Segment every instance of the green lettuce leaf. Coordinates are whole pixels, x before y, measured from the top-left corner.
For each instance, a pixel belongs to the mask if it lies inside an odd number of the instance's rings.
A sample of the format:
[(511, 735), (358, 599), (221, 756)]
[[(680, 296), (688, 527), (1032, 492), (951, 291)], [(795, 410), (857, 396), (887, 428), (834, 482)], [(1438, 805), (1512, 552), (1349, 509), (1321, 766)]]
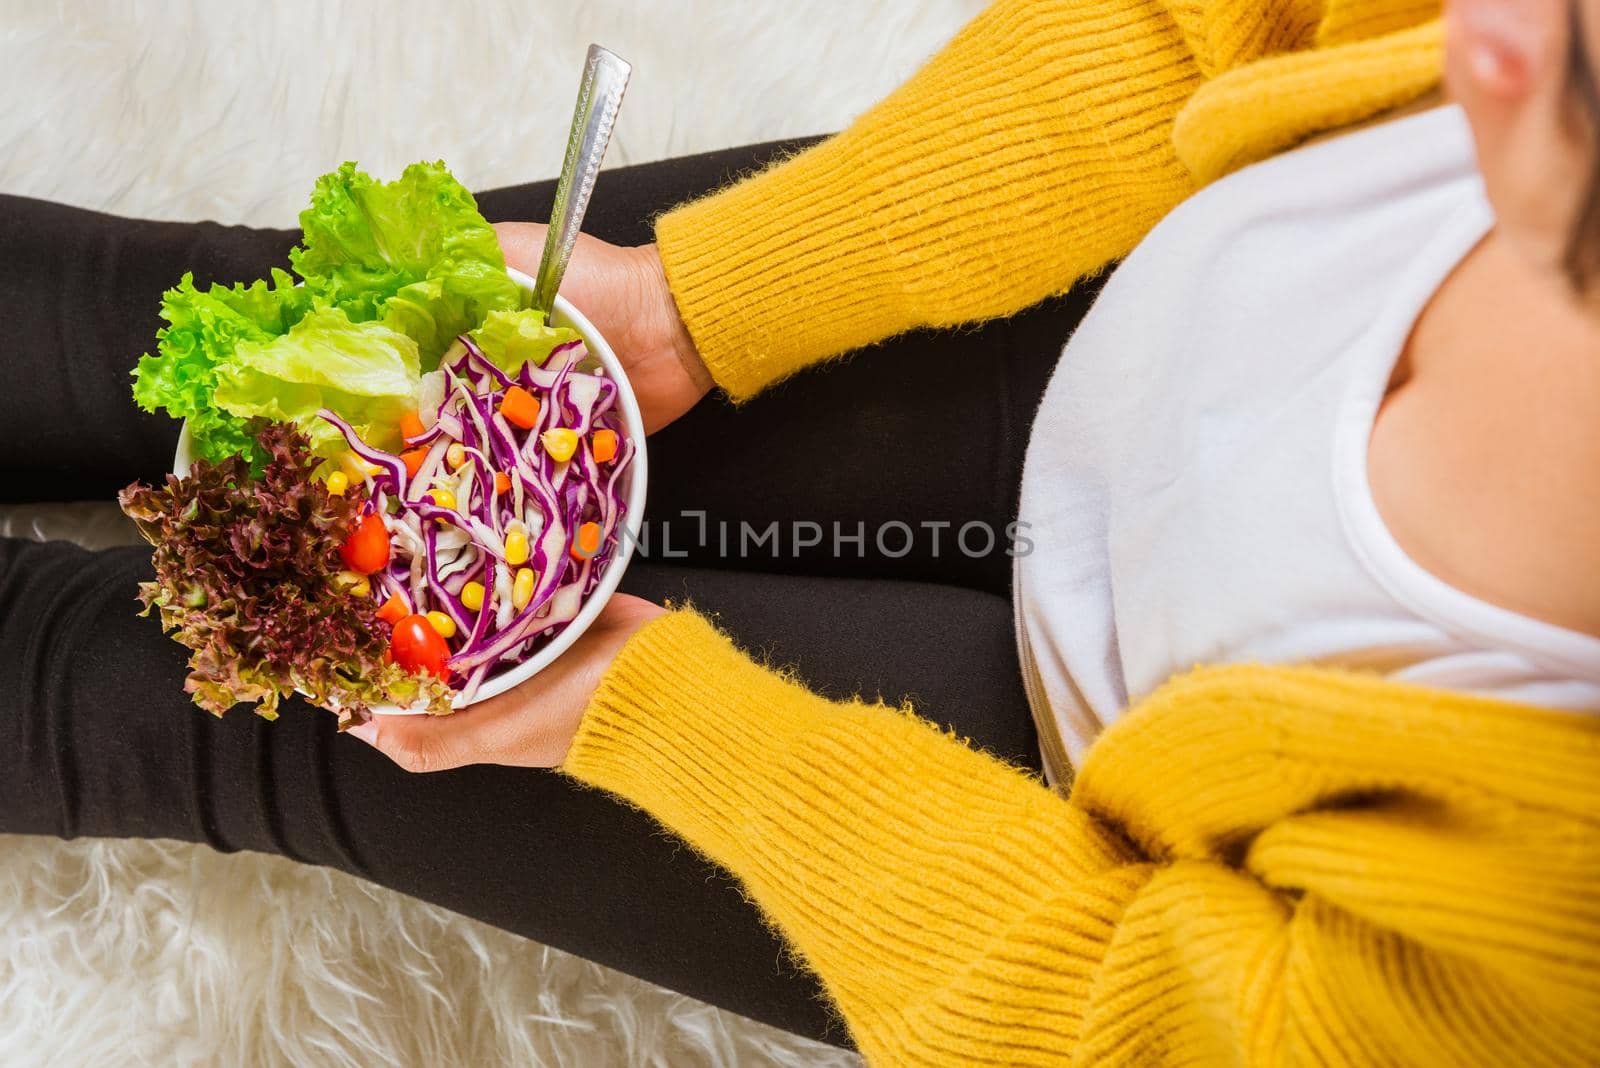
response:
[(477, 325), (490, 311), (521, 306), (521, 290), (507, 275), (499, 243), (471, 195), (440, 163), (417, 163), (407, 167), (399, 179), (385, 184), (347, 164), (318, 180), (309, 206), (300, 216), (304, 239), (290, 254), (291, 263), (318, 301), (342, 309), (355, 323), (378, 319), (416, 341), (423, 370), (432, 370), (453, 338)]
[(196, 456), (215, 461), (239, 452), (251, 458), (255, 442), (243, 419), (217, 409), (212, 402), (219, 368), (226, 363), (239, 343), (265, 341), (285, 332), (309, 310), (311, 299), (305, 290), (296, 288), (288, 272), (273, 269), (270, 280), (230, 286), (215, 284), (203, 291), (195, 286), (192, 274), (185, 274), (177, 286), (163, 294), (161, 314), (168, 324), (157, 333), (157, 354), (142, 356), (134, 372), (133, 395), (145, 411), (166, 410), (173, 418), (188, 419)]
[[(189, 274), (164, 297), (157, 351), (139, 360), (132, 391), (140, 407), (188, 420), (196, 458), (214, 461), (240, 454), (257, 470), (264, 459), (248, 424), (256, 416), (290, 421), (312, 437), (323, 453), (334, 445), (334, 431), (313, 414), (324, 403), (351, 421), (375, 445), (397, 444), (400, 378), (409, 378), (411, 391), (421, 370), (432, 370), (455, 337), (478, 326), (490, 313), (520, 308), (523, 294), (507, 275), (498, 242), (469, 192), (439, 163), (412, 164), (396, 182), (380, 183), (348, 163), (318, 180), (309, 208), (300, 216), (305, 235), (289, 256), (304, 285), (282, 269), (251, 285), (196, 287)], [(302, 320), (315, 315), (315, 323), (301, 328)]]
[(243, 421), (259, 417), (293, 424), (309, 436), (317, 454), (332, 457), (345, 447), (344, 437), (315, 413), (327, 406), (346, 419), (369, 445), (396, 452), (401, 444), (398, 426), (402, 414), (415, 407), (420, 380), (418, 346), (410, 337), (377, 321), (355, 323), (339, 308), (318, 308), (303, 317), (281, 337), (242, 339), (235, 342), (230, 359), (217, 368), (213, 401), (217, 408)]
[(488, 358), (503, 370), (515, 374), (526, 362), (542, 366), (553, 349), (568, 342), (581, 340), (581, 336), (572, 328), (547, 325), (545, 313), (532, 309), (490, 312), (481, 326), (471, 332), (470, 336)]

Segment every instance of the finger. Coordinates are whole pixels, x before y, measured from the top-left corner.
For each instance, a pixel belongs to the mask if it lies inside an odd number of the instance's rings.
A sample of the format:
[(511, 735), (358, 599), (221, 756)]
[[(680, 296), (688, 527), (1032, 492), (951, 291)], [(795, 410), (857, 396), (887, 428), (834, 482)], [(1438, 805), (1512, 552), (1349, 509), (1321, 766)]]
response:
[(507, 264), (530, 275), (536, 272), (541, 257), (547, 228), (544, 224), (519, 222), (493, 224)]

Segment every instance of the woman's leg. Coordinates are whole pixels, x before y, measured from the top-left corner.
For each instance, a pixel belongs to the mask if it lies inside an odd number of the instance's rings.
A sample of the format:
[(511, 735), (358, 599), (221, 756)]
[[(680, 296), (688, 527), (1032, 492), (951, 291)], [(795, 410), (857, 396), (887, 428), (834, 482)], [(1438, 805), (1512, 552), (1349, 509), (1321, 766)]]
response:
[(200, 285), (261, 277), (272, 265), (282, 266), (298, 233), (203, 223), (171, 223), (123, 218), (27, 198), (0, 194), (0, 307), (6, 308), (6, 331), (0, 339), (0, 367), (7, 381), (0, 391), (0, 502), (107, 499), (133, 479), (156, 480), (170, 468), (179, 425), (165, 415), (137, 410), (131, 395), (131, 373), (140, 355), (154, 349), (162, 293), (191, 269)]
[[(660, 560), (763, 571), (919, 579), (1005, 592), (1010, 569), (1005, 528), (1014, 516), (1022, 455), (1034, 411), (1058, 351), (1093, 296), (1089, 287), (1006, 320), (963, 331), (912, 333), (858, 357), (796, 377), (738, 410), (715, 396), (652, 440), (651, 555)], [(11, 385), (0, 391), (0, 501), (106, 499), (129, 481), (158, 479), (168, 467), (179, 428), (173, 420), (135, 409), (128, 377), (139, 356), (153, 347), (161, 293), (190, 269), (201, 283), (255, 279), (285, 262), (295, 231), (130, 220), (24, 198), (0, 196), (0, 301), (11, 313), (0, 361)], [(603, 172), (586, 227), (608, 241), (649, 241), (653, 216), (804, 146), (796, 142), (755, 146)], [(479, 204), (491, 219), (541, 219), (549, 213), (553, 182), (482, 193)]]
[[(359, 742), (337, 736), (333, 717), (294, 700), (271, 725), (240, 708), (219, 721), (196, 711), (182, 692), (185, 653), (132, 605), (134, 584), (151, 576), (146, 552), (136, 548), (91, 553), (65, 544), (0, 541), (0, 832), (182, 839), (226, 850), (251, 849), (338, 868), (796, 1032), (842, 1042), (814, 978), (783, 960), (780, 945), (731, 882), (635, 810), (553, 774), (489, 766), (411, 777)], [(914, 697), (920, 711), (1009, 759), (1030, 764), (1035, 756), (1003, 598), (981, 592), (922, 584), (751, 574), (639, 564), (624, 587), (649, 598), (692, 597), (750, 649), (786, 665), (823, 693)]]

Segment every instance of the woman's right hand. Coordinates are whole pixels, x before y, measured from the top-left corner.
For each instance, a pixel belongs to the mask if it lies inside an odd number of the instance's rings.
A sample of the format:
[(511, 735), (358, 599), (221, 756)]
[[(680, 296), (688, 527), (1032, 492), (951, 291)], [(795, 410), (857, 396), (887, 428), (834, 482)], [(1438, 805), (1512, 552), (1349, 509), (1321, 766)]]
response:
[[(640, 406), (646, 433), (652, 433), (691, 409), (714, 385), (678, 313), (654, 245), (620, 247), (580, 233), (560, 290), (594, 325), (610, 344), (626, 370)], [(494, 225), (508, 265), (533, 276), (538, 270), (547, 226), (533, 223), (502, 223)]]

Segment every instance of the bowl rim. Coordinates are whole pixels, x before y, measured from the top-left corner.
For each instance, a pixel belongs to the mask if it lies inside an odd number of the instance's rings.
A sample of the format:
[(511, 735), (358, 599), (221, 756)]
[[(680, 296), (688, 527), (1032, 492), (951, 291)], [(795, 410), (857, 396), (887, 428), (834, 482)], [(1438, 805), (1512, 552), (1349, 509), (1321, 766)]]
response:
[[(636, 447), (629, 465), (625, 515), (620, 529), (623, 535), (599, 582), (573, 620), (553, 640), (532, 657), (504, 671), (487, 676), (470, 702), (462, 701), (459, 694), (451, 706), (455, 711), (504, 693), (536, 675), (566, 651), (589, 628), (617, 590), (640, 538), (648, 477), (647, 449), (642, 417), (627, 373), (605, 338), (577, 308), (558, 293), (551, 317), (552, 324), (570, 326), (582, 336), (589, 353), (599, 359), (608, 376), (617, 383), (624, 424)], [(173, 464), (173, 474), (186, 475), (192, 460), (190, 436), (186, 419), (181, 427)], [(426, 708), (404, 708), (394, 705), (373, 705), (371, 712), (384, 715), (426, 715)], [(533, 278), (509, 266), (505, 271), (524, 291), (525, 296), (533, 291)]]

